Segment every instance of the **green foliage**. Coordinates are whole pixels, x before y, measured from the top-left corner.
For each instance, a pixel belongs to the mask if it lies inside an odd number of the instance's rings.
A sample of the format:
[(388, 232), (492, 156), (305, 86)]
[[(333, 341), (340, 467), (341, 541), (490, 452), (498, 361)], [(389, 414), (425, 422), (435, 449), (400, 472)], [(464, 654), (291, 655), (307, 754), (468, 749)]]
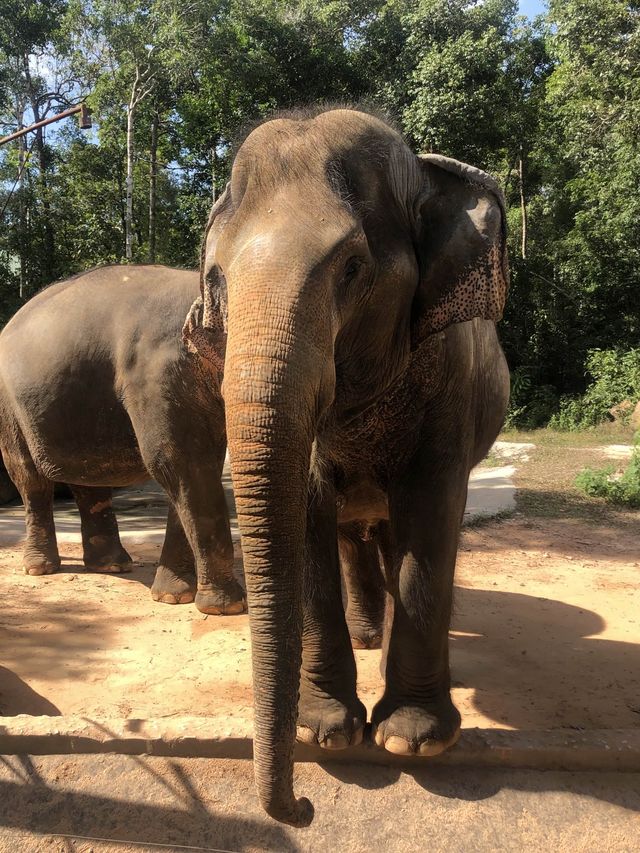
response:
[(526, 366), (522, 366), (511, 373), (511, 390), (509, 406), (504, 426), (508, 429), (536, 429), (546, 425), (558, 407), (558, 395), (552, 386), (538, 384), (535, 380), (535, 371)]
[[(613, 404), (639, 396), (632, 368), (621, 359), (620, 375), (589, 353), (636, 352), (640, 341), (640, 192), (640, 16), (637, 3), (624, 0), (551, 0), (548, 11), (532, 22), (518, 15), (517, 0), (201, 0), (6, 0), (0, 9), (0, 134), (87, 97), (94, 112), (94, 130), (81, 134), (73, 119), (0, 150), (0, 325), (43, 284), (93, 265), (125, 259), (127, 120), (136, 75), (143, 76), (145, 94), (136, 107), (132, 135), (132, 260), (195, 266), (207, 211), (228, 180), (233, 145), (244, 126), (276, 110), (314, 101), (372, 102), (389, 113), (416, 151), (437, 150), (494, 172), (506, 194), (512, 286), (500, 333), (513, 376), (508, 425), (533, 428), (549, 421), (566, 429), (599, 422)], [(152, 127), (158, 126), (155, 200), (151, 198)]]
[(629, 464), (621, 474), (617, 474), (612, 466), (605, 469), (586, 469), (579, 473), (576, 479), (576, 485), (587, 494), (593, 497), (600, 497), (613, 504), (633, 508), (640, 508), (640, 431), (635, 438), (635, 447)]
[[(583, 429), (597, 425), (610, 418), (610, 408), (628, 400), (634, 405), (640, 398), (640, 349), (625, 350), (591, 350), (587, 356), (586, 368), (593, 380), (581, 397), (563, 399), (560, 404), (560, 409), (551, 419), (549, 426), (554, 429), (563, 430)], [(621, 412), (620, 418), (624, 422), (631, 413), (632, 407), (625, 413)]]

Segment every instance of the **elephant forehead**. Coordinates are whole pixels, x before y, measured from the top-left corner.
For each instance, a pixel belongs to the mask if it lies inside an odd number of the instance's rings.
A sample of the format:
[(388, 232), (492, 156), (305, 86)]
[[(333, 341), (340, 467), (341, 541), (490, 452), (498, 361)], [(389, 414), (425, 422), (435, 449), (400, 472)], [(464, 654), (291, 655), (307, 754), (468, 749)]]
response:
[(249, 183), (258, 183), (263, 190), (277, 185), (283, 181), (326, 180), (327, 173), (335, 169), (336, 163), (340, 162), (346, 167), (360, 168), (364, 163), (371, 174), (377, 166), (386, 171), (390, 160), (397, 160), (400, 149), (406, 154), (408, 150), (399, 134), (376, 117), (354, 110), (342, 109), (327, 111), (310, 118), (281, 118), (268, 121), (254, 129), (239, 149), (232, 172), (233, 195), (242, 196)]
[[(279, 264), (289, 267), (293, 264), (313, 265), (327, 259), (347, 242), (362, 239), (360, 224), (349, 208), (341, 203), (326, 185), (300, 185), (287, 180), (268, 196), (246, 193), (241, 204), (223, 230), (215, 247), (215, 259), (228, 273), (235, 265), (248, 263), (252, 265)], [(211, 250), (207, 245), (207, 256)]]

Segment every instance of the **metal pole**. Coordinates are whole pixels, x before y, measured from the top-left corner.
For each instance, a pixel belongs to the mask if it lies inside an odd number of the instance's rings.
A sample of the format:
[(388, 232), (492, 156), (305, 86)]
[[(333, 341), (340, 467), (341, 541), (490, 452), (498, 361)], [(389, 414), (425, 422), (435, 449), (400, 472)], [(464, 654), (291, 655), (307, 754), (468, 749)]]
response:
[(83, 102), (56, 115), (40, 121), (6, 136), (0, 138), (0, 145), (7, 143), (26, 134), (27, 133), (77, 113), (80, 113), (80, 125), (81, 129), (87, 129), (91, 127), (90, 111)]

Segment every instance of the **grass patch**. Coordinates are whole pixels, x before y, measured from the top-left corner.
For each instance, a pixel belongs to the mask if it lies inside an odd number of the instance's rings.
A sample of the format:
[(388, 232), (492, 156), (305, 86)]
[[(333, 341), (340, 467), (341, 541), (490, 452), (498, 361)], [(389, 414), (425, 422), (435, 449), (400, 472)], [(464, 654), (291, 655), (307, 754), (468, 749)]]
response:
[(476, 467), (487, 468), (492, 468), (501, 467), (506, 464), (510, 464), (509, 460), (505, 460), (505, 458), (499, 455), (490, 452)]
[[(576, 486), (576, 477), (583, 469), (603, 467), (610, 463), (601, 451), (602, 444), (631, 442), (628, 432), (622, 441), (619, 432), (614, 441), (609, 433), (604, 441), (601, 430), (597, 430), (598, 438), (594, 441), (594, 436), (589, 430), (586, 437), (581, 433), (556, 433), (548, 429), (527, 433), (510, 433), (508, 440), (532, 441), (537, 447), (530, 452), (529, 462), (516, 463), (515, 483), (516, 487), (516, 504), (518, 512), (529, 518), (563, 518), (580, 519), (622, 527), (637, 525), (640, 514), (637, 510), (619, 509), (601, 497), (587, 494)], [(576, 442), (580, 438), (587, 438), (581, 443)]]
[(591, 497), (600, 497), (610, 503), (635, 509), (640, 507), (640, 431), (635, 437), (635, 449), (628, 464), (623, 471), (617, 471), (614, 466), (598, 469), (587, 468), (578, 473), (575, 482), (577, 487)]
[(547, 428), (526, 431), (506, 430), (499, 436), (499, 440), (518, 442), (530, 442), (539, 447), (560, 447), (571, 448), (594, 447), (611, 444), (624, 444), (631, 445), (633, 441), (633, 428), (619, 423), (607, 423), (577, 432), (558, 431)]

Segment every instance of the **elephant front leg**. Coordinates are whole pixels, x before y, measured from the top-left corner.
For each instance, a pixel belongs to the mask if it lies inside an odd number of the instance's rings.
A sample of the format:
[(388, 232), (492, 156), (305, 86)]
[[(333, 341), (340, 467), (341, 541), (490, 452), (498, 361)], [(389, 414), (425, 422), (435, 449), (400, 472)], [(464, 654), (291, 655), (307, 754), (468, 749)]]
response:
[[(199, 393), (209, 395), (209, 390), (201, 385), (202, 379), (188, 360), (173, 378), (173, 384), (164, 389), (165, 399), (156, 401), (156, 420), (150, 423), (143, 408), (133, 405), (128, 409), (145, 466), (167, 493), (191, 550), (195, 564), (197, 584), (195, 604), (200, 612), (215, 615), (242, 613), (246, 607), (246, 594), (233, 573), (233, 546), (227, 506), (222, 485), (222, 471), (226, 447), (222, 402), (214, 397), (211, 410), (202, 411), (185, 392), (191, 388), (196, 400)], [(173, 565), (160, 564), (171, 572), (162, 571), (154, 584), (155, 594), (187, 596), (189, 583), (182, 583), (189, 575), (180, 565), (184, 559), (180, 555)], [(178, 550), (185, 554), (185, 550), (178, 542)]]
[(197, 589), (197, 583), (193, 553), (183, 529), (174, 506), (170, 503), (168, 513), (165, 538), (159, 563), (151, 590), (152, 598), (156, 601), (169, 604), (182, 604), (194, 601)]
[(125, 573), (131, 571), (132, 559), (121, 543), (117, 522), (112, 505), (112, 489), (107, 487), (88, 487), (73, 485), (71, 489), (80, 513), (83, 550), (83, 559), (86, 569), (112, 573)]
[(303, 620), (303, 643), (297, 735), (299, 742), (317, 744), (328, 749), (340, 749), (361, 743), (366, 719), (366, 709), (356, 696), (356, 668), (342, 602), (335, 502), (329, 499), (331, 490), (327, 488), (326, 493), (312, 500), (313, 506), (308, 515), (307, 544), (304, 585)]
[(451, 700), (448, 646), (448, 634), (452, 605), (453, 581), (459, 533), (466, 498), (467, 472), (460, 470), (411, 484), (400, 502), (396, 500), (392, 515), (394, 576), (392, 580), (394, 611), (387, 647), (384, 695), (374, 709), (372, 718), (375, 742), (389, 751), (398, 754), (436, 755), (452, 745), (459, 738), (460, 714)]
[(228, 513), (220, 473), (211, 473), (210, 477), (203, 476), (203, 472), (199, 471), (184, 481), (184, 486), (174, 498), (175, 506), (194, 555), (196, 569), (197, 587), (195, 602), (197, 609), (206, 614), (231, 615), (244, 612), (246, 606), (245, 592), (233, 575), (234, 555)]

